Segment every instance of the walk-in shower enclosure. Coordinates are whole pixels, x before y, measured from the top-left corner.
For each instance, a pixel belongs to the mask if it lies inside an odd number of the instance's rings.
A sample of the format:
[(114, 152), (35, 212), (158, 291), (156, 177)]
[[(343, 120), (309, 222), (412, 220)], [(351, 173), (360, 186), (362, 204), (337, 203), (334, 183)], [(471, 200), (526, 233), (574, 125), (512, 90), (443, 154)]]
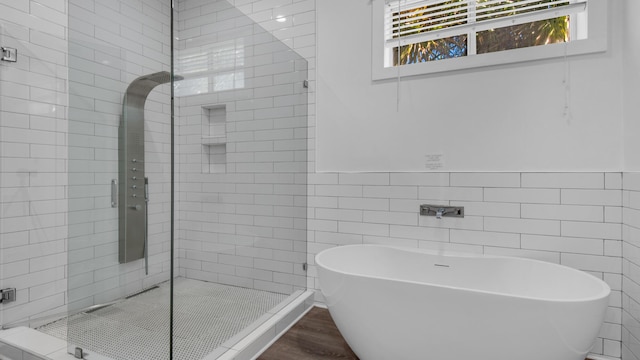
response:
[(265, 319), (266, 312), (306, 288), (307, 98), (307, 62), (227, 0), (175, 0), (173, 9), (171, 0), (69, 0), (68, 111), (68, 316), (64, 328), (43, 329), (67, 338), (70, 352), (96, 353), (115, 359), (199, 359), (211, 353), (222, 353), (232, 337)]

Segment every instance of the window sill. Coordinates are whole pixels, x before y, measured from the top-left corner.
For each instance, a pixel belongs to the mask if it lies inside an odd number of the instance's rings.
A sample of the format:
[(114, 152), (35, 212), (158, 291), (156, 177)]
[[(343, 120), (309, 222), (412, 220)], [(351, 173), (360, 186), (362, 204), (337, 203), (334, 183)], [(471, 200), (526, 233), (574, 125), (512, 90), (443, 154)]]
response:
[(406, 65), (399, 67), (383, 67), (374, 65), (372, 75), (372, 80), (381, 80), (394, 78), (447, 72), (461, 70), (532, 61), (602, 52), (607, 51), (607, 44), (605, 38), (597, 40), (592, 39), (586, 40), (580, 40), (569, 43), (562, 43), (503, 51), (487, 54), (473, 55), (450, 59)]

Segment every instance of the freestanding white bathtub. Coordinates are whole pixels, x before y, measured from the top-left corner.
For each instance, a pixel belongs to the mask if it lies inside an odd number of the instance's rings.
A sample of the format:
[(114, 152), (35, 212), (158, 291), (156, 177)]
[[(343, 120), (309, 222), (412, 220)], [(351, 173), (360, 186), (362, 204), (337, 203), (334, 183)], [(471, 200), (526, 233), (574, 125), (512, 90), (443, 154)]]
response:
[(584, 360), (600, 329), (608, 303), (610, 289), (606, 283), (589, 274), (563, 266), (535, 260), (467, 254), (451, 254), (373, 245), (352, 245), (332, 248), (321, 252), (315, 258), (319, 274), (320, 287), (332, 316), (344, 338), (361, 360)]

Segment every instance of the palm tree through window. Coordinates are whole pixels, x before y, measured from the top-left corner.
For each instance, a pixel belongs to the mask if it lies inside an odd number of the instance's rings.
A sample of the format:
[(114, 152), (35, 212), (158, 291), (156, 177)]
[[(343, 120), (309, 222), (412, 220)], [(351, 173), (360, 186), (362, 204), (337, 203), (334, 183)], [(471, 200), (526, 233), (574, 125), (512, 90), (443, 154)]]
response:
[[(393, 66), (404, 65), (521, 48), (571, 41), (571, 16), (567, 15), (538, 19), (532, 16), (545, 17), (537, 14), (554, 14), (554, 10), (569, 6), (570, 1), (546, 0), (441, 0), (439, 1), (417, 2), (420, 6), (401, 6), (402, 1), (396, 3), (396, 11), (390, 3), (392, 22), (389, 26), (391, 30), (386, 42), (393, 44), (397, 39), (398, 45), (392, 48)], [(419, 41), (435, 33), (450, 35), (423, 41)], [(476, 32), (476, 26), (491, 23), (499, 24), (494, 28), (478, 27), (482, 29)], [(510, 21), (516, 25), (506, 26)], [(414, 37), (418, 42), (410, 42)]]

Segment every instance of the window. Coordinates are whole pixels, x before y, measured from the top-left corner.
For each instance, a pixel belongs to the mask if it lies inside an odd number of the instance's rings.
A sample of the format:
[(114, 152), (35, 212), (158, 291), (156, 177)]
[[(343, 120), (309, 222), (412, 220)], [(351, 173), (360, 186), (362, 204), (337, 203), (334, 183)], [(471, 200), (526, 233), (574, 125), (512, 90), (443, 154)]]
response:
[(605, 0), (374, 0), (374, 15), (373, 78), (378, 79), (445, 71), (601, 51), (606, 50), (606, 15), (607, 6)]
[(186, 96), (245, 88), (245, 48), (244, 39), (240, 38), (234, 40), (222, 41), (215, 44), (179, 50), (176, 65), (176, 72), (186, 79), (175, 83), (175, 96)]

